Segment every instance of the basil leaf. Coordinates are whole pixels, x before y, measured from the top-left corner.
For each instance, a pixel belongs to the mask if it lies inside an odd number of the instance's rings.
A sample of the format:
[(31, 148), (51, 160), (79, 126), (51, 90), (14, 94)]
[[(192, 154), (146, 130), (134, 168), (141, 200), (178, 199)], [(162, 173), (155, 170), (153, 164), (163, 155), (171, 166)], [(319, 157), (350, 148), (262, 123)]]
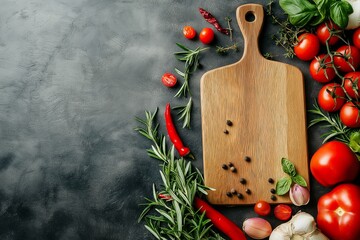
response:
[(292, 177), (292, 181), (293, 181), (301, 186), (306, 187), (307, 187), (307, 185), (306, 181), (302, 176), (297, 174), (296, 176)]
[(287, 159), (286, 158), (282, 158), (281, 161), (283, 171), (292, 177), (296, 176), (296, 170), (294, 164)]
[(360, 153), (360, 132), (354, 132), (350, 135), (350, 139), (349, 146), (355, 153)]
[(317, 7), (313, 4), (310, 2), (306, 0), (279, 0), (279, 4), (282, 9), (289, 15), (289, 22), (295, 26), (302, 27), (309, 23), (314, 16), (318, 13)]
[(287, 193), (290, 189), (292, 183), (292, 179), (288, 177), (283, 177), (285, 178), (281, 178), (278, 182), (277, 180), (276, 187), (276, 194), (279, 195), (283, 195)]
[(347, 26), (349, 18), (348, 16), (353, 12), (352, 6), (346, 1), (336, 1), (332, 3), (330, 7), (330, 17), (335, 24), (342, 28), (344, 28)]
[(318, 13), (315, 17), (311, 23), (312, 26), (315, 26), (321, 23), (325, 20), (328, 15), (328, 10), (331, 4), (331, 1), (333, 0), (314, 0), (314, 2), (316, 5), (318, 12)]

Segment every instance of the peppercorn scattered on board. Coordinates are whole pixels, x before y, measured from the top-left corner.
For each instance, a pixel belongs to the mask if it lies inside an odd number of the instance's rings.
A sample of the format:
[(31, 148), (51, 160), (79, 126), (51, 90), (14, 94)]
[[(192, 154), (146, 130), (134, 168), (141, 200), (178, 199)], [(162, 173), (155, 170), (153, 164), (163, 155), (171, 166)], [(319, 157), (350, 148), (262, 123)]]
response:
[[(247, 4), (237, 8), (237, 19), (244, 38), (244, 53), (242, 58), (236, 63), (212, 70), (204, 74), (201, 80), (201, 106), (204, 176), (206, 185), (217, 190), (209, 192), (208, 199), (212, 204), (231, 205), (253, 204), (259, 200), (265, 200), (271, 203), (290, 203), (289, 195), (277, 196), (274, 192), (276, 181), (287, 176), (282, 170), (281, 159), (286, 158), (293, 162), (298, 173), (303, 176), (309, 186), (309, 172), (308, 167), (305, 101), (303, 77), (301, 71), (296, 67), (283, 63), (267, 60), (260, 54), (257, 43), (264, 16), (263, 6), (255, 4)], [(254, 20), (248, 19), (249, 14), (254, 16)]]

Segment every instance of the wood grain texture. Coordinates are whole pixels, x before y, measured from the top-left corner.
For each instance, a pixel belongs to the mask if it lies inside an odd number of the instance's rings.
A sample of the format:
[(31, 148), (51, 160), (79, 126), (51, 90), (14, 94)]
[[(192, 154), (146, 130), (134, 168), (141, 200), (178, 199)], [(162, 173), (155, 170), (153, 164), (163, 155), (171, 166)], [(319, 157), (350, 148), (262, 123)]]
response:
[[(244, 37), (244, 55), (237, 63), (212, 70), (204, 74), (201, 80), (201, 105), (204, 171), (205, 184), (217, 190), (209, 191), (208, 200), (213, 204), (235, 205), (246, 204), (252, 204), (261, 199), (274, 203), (290, 203), (288, 196), (278, 196), (276, 201), (271, 200), (270, 188), (275, 188), (275, 184), (268, 183), (268, 178), (273, 178), (275, 181), (287, 175), (283, 173), (281, 166), (281, 158), (286, 157), (294, 163), (299, 173), (309, 182), (306, 127), (305, 102), (303, 78), (300, 70), (290, 65), (265, 59), (260, 53), (258, 47), (258, 37), (262, 27), (264, 11), (261, 5), (249, 4), (238, 7), (237, 12), (237, 20)], [(233, 189), (243, 194), (244, 199), (239, 199), (236, 195), (230, 198), (225, 194)], [(229, 162), (233, 163), (237, 171), (223, 170), (221, 165)], [(249, 13), (255, 15), (255, 20), (251, 22), (246, 20)], [(246, 184), (240, 184), (240, 178), (246, 178)], [(245, 156), (251, 157), (251, 162), (244, 161)], [(226, 124), (226, 120), (231, 120), (232, 126)], [(251, 194), (244, 193), (247, 188), (251, 190)], [(227, 130), (228, 134), (223, 133)]]

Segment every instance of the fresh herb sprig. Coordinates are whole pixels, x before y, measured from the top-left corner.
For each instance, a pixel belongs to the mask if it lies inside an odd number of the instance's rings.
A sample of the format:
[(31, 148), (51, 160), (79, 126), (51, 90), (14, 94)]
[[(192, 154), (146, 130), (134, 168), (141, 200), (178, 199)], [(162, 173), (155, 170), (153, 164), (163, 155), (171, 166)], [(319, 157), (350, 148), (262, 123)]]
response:
[(188, 103), (186, 105), (182, 106), (177, 106), (172, 109), (179, 110), (178, 113), (180, 115), (178, 119), (183, 121), (183, 128), (189, 128), (190, 130), (191, 116), (192, 104), (193, 102), (191, 97), (190, 96)]
[(166, 146), (166, 138), (158, 132), (159, 125), (155, 120), (157, 109), (153, 112), (145, 111), (146, 119), (135, 118), (142, 126), (135, 128), (140, 134), (148, 139), (152, 142), (152, 146), (148, 151), (148, 156), (162, 161), (162, 170), (159, 172), (162, 180), (161, 190), (157, 190), (156, 186), (153, 184), (153, 194), (152, 199), (146, 198), (145, 208), (139, 217), (138, 222), (145, 220), (145, 227), (155, 238), (160, 240), (169, 239), (182, 239), (186, 240), (195, 239), (208, 239), (219, 240), (223, 239), (220, 235), (213, 231), (211, 221), (206, 219), (204, 214), (200, 214), (192, 205), (194, 197), (207, 194), (206, 190), (213, 190), (203, 185), (203, 176), (197, 168), (192, 166), (191, 162), (187, 161), (183, 158), (175, 159), (174, 152), (174, 147), (168, 149)]
[(306, 181), (302, 176), (298, 174), (294, 165), (292, 162), (285, 158), (282, 158), (281, 161), (282, 168), (284, 172), (289, 176), (285, 177), (284, 177), (277, 181), (276, 186), (276, 194), (279, 195), (283, 195), (287, 193), (290, 189), (293, 182), (294, 182), (300, 185), (300, 186), (307, 187), (307, 185)]
[(236, 43), (233, 44), (229, 46), (216, 46), (216, 52), (220, 54), (226, 54), (230, 51), (233, 51), (238, 52), (239, 50), (238, 44)]

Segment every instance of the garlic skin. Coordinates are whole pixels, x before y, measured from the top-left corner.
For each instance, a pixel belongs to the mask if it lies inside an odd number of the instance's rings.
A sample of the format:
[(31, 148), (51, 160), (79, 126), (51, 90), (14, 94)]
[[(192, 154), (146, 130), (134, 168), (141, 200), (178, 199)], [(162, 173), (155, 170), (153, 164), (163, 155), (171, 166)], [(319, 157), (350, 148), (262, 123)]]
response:
[(309, 203), (310, 199), (310, 193), (308, 189), (297, 184), (294, 184), (291, 188), (289, 193), (290, 199), (294, 205), (299, 206), (306, 205)]
[(347, 0), (347, 2), (351, 5), (353, 9), (353, 13), (349, 15), (349, 19), (348, 24), (346, 28), (347, 29), (354, 29), (358, 27), (360, 27), (360, 0)]
[(272, 228), (269, 222), (266, 220), (262, 218), (254, 217), (255, 218), (250, 218), (245, 220), (243, 223), (243, 227), (242, 227), (245, 233), (249, 236), (254, 239), (263, 239), (269, 237), (272, 231)]

